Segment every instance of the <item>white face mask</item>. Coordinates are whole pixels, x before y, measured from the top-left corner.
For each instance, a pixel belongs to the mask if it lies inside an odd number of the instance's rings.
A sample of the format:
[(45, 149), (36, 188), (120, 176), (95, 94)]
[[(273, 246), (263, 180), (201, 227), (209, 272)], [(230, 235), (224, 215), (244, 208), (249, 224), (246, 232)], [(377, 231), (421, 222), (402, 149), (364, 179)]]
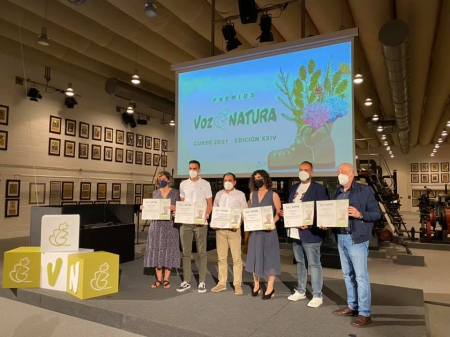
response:
[(304, 171), (300, 171), (298, 175), (299, 175), (299, 177), (302, 182), (306, 181), (310, 179), (310, 174)]
[(226, 181), (228, 182), (224, 182), (224, 186), (225, 190), (229, 191), (233, 189), (233, 187), (234, 187), (232, 182)]
[(343, 186), (345, 186), (349, 181), (349, 177), (347, 175), (343, 174), (339, 174), (338, 176), (339, 184)]
[(191, 170), (189, 170), (189, 175), (191, 179), (193, 179), (197, 177), (198, 175), (197, 171)]

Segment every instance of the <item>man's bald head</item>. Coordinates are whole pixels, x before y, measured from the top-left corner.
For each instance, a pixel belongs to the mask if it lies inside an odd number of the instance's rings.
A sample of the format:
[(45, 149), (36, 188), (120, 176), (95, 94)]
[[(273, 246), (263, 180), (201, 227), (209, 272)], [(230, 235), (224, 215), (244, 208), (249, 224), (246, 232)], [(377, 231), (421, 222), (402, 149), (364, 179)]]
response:
[(341, 174), (349, 175), (351, 172), (354, 176), (355, 172), (354, 167), (352, 164), (348, 163), (342, 163), (338, 168), (338, 174), (343, 173)]

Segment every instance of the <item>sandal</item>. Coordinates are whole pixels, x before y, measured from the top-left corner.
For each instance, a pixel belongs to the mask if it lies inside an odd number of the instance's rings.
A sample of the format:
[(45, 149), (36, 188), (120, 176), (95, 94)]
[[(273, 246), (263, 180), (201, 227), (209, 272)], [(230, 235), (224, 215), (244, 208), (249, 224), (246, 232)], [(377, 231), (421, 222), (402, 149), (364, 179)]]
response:
[(162, 282), (160, 280), (156, 280), (154, 284), (152, 285), (151, 286), (152, 289), (155, 289), (159, 287), (160, 285), (161, 287)]
[(163, 283), (163, 289), (170, 289), (171, 285), (170, 287), (170, 282), (168, 280), (164, 280)]

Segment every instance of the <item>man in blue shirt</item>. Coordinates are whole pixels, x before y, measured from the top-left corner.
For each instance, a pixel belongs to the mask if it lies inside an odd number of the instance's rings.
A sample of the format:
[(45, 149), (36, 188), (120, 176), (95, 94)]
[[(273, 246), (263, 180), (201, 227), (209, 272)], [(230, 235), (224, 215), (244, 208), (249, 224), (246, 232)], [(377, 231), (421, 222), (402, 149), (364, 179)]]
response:
[(348, 210), (349, 220), (349, 224), (347, 228), (337, 228), (333, 230), (334, 238), (337, 240), (343, 274), (347, 290), (347, 307), (334, 311), (333, 314), (339, 316), (358, 316), (350, 323), (356, 327), (361, 327), (371, 323), (371, 293), (369, 275), (367, 266), (367, 262), (369, 242), (372, 236), (372, 231), (373, 221), (378, 220), (381, 216), (377, 201), (374, 196), (374, 192), (371, 187), (359, 184), (354, 179), (355, 175), (354, 166), (348, 163), (342, 163), (338, 169), (338, 178), (340, 186), (335, 193), (333, 199), (349, 199), (349, 206)]

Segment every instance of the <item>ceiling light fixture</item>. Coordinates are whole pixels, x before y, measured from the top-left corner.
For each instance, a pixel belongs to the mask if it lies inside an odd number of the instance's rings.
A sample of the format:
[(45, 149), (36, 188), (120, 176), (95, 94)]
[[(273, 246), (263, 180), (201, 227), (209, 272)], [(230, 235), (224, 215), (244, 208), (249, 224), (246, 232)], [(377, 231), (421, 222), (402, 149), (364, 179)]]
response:
[(65, 95), (69, 97), (73, 97), (74, 96), (74, 92), (72, 86), (71, 82), (70, 84), (69, 82), (68, 87), (66, 90)]
[(438, 143), (442, 143), (443, 141), (442, 137), (441, 139), (440, 137), (438, 140)]
[(377, 132), (382, 132), (383, 130), (383, 126), (380, 124), (377, 128)]
[(134, 84), (140, 84), (140, 78), (138, 74), (137, 63), (137, 43), (135, 46), (135, 67), (134, 72), (132, 76), (131, 82)]
[(27, 93), (27, 97), (30, 97), (30, 101), (33, 101), (38, 102), (38, 99), (42, 99), (42, 95), (39, 94), (39, 90), (37, 88), (33, 87), (29, 89)]
[(373, 121), (378, 121), (379, 120), (379, 116), (376, 114), (374, 114), (372, 118)]
[(147, 17), (149, 17), (153, 18), (157, 16), (157, 7), (153, 0), (147, 0), (144, 6), (144, 12)]
[(436, 153), (437, 151), (437, 149), (433, 149), (433, 153)]
[(174, 119), (175, 118), (171, 118), (171, 119), (169, 123), (170, 126), (175, 126), (176, 125)]
[(46, 0), (45, 4), (44, 23), (42, 27), (41, 28), (41, 32), (39, 36), (38, 34), (38, 43), (43, 46), (49, 46), (49, 39), (47, 33), (47, 28), (45, 27), (47, 14), (47, 3), (48, 1)]
[(435, 148), (437, 149), (441, 146), (439, 144), (435, 144)]
[(395, 155), (391, 154), (391, 158), (394, 158), (394, 156)]
[(445, 130), (443, 130), (441, 134), (442, 136), (446, 137), (448, 134), (449, 133)]
[(383, 145), (386, 146), (388, 146), (389, 145), (387, 141), (384, 141)]
[(69, 109), (73, 109), (75, 105), (77, 105), (78, 104), (75, 98), (76, 97), (65, 97), (65, 106)]
[(354, 77), (353, 83), (354, 82), (355, 84), (359, 84), (363, 82), (363, 76), (361, 72), (360, 68), (357, 68), (357, 71)]
[(381, 138), (383, 140), (387, 139), (387, 137), (384, 133)]
[(447, 123), (447, 127), (450, 127), (450, 119)]
[(130, 101), (126, 112), (129, 114), (133, 114), (134, 112), (135, 107), (136, 109), (136, 104), (132, 101)]
[(223, 36), (226, 41), (226, 50), (229, 51), (233, 50), (237, 48), (243, 44), (236, 37), (236, 32), (233, 23), (227, 23), (226, 25), (222, 27), (222, 32)]
[(388, 151), (392, 150), (391, 149), (390, 146), (387, 146), (386, 149)]
[(431, 153), (431, 156), (434, 157), (436, 155), (433, 153)]
[(373, 103), (372, 99), (369, 97), (371, 96), (367, 97), (364, 104), (367, 106), (371, 106)]

